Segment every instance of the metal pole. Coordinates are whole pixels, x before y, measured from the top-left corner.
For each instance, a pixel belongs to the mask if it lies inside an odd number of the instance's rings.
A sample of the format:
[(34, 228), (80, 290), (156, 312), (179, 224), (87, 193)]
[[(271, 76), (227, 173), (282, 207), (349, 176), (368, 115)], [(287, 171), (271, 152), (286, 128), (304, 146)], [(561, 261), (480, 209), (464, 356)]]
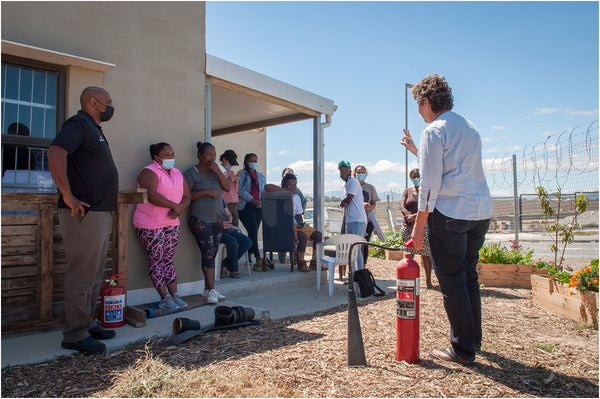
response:
[(520, 228), (519, 217), (519, 204), (517, 184), (517, 167), (516, 156), (514, 153), (512, 157), (513, 179), (513, 189), (514, 211), (514, 219), (515, 237), (515, 241), (514, 245), (516, 248), (519, 244), (519, 232)]
[[(408, 95), (407, 93), (409, 89), (414, 87), (414, 85), (406, 83), (405, 84), (405, 130), (408, 130), (408, 108), (407, 103), (408, 103), (407, 99)], [(408, 151), (406, 147), (405, 148), (405, 189), (409, 188), (408, 187)]]

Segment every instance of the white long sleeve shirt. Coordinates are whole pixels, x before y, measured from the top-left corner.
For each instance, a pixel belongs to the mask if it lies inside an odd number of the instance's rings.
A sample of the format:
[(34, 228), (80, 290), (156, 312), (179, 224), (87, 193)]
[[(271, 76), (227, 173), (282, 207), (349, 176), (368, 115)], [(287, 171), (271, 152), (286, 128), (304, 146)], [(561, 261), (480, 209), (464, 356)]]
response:
[(448, 111), (442, 114), (425, 128), (422, 134), (418, 156), (421, 181), (418, 204), (418, 211), (425, 211), (428, 206), (429, 213), (436, 209), (447, 217), (466, 220), (483, 220), (491, 218), (493, 214), (490, 192), (483, 172), (481, 139), (477, 130), (469, 121), (452, 111)]

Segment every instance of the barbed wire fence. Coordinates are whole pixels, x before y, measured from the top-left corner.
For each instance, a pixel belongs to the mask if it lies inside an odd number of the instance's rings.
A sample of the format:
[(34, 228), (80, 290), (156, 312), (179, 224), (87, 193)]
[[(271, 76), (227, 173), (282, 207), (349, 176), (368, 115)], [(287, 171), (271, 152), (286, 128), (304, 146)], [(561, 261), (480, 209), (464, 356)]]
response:
[[(554, 256), (549, 247), (552, 238), (548, 232), (541, 206), (537, 196), (537, 187), (543, 186), (551, 198), (551, 205), (555, 210), (558, 205), (555, 194), (561, 192), (561, 208), (567, 208), (561, 214), (561, 223), (570, 223), (574, 214), (576, 196), (580, 194), (586, 195), (589, 200), (587, 211), (578, 217), (580, 227), (575, 230), (575, 241), (567, 246), (564, 263), (573, 267), (588, 265), (590, 260), (598, 257), (598, 221), (599, 149), (598, 143), (599, 131), (599, 121), (595, 120), (589, 126), (572, 128), (557, 135), (550, 135), (543, 141), (534, 145), (528, 145), (518, 152), (484, 160), (484, 170), (489, 188), (492, 194), (494, 214), (488, 235), (488, 241), (499, 241), (509, 248), (512, 244), (509, 240), (517, 240), (523, 249), (534, 251), (534, 260), (554, 261)], [(400, 195), (386, 205), (384, 197), (377, 209), (377, 219), (384, 231), (399, 230), (400, 219), (402, 215), (399, 209)]]
[[(584, 195), (590, 200), (586, 211), (578, 217), (579, 227), (574, 229), (575, 241), (567, 246), (564, 259), (565, 264), (575, 267), (589, 264), (590, 259), (598, 258), (598, 187), (599, 181), (598, 142), (599, 124), (597, 119), (586, 127), (577, 127), (557, 135), (548, 136), (544, 141), (531, 146), (527, 146), (519, 153), (484, 161), (484, 169), (487, 181), (493, 196), (494, 212), (490, 233), (511, 232), (523, 248), (533, 249), (535, 258), (549, 261), (555, 259), (549, 248), (553, 237), (547, 230), (549, 220), (545, 222), (541, 206), (537, 194), (537, 187), (542, 187), (549, 193), (552, 209), (557, 210), (559, 205), (556, 194), (560, 192), (561, 223), (571, 224), (575, 213), (575, 198), (579, 195)], [(559, 247), (563, 247), (559, 239)]]

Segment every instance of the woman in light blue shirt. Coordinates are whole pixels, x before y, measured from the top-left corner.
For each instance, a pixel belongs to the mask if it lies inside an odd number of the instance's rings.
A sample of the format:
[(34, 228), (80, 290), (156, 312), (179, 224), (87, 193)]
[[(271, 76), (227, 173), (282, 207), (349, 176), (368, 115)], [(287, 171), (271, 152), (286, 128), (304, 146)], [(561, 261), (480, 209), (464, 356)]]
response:
[[(418, 105), (418, 111), (428, 125), (422, 133), (421, 147), (418, 152), (419, 166), (421, 173), (421, 187), (418, 200), (418, 211), (412, 235), (416, 250), (422, 249), (426, 224), (433, 266), (444, 300), (444, 304), (451, 328), (451, 347), (444, 349), (435, 349), (429, 352), (435, 358), (469, 364), (474, 361), (476, 352), (480, 350), (482, 338), (481, 317), (481, 301), (476, 266), (479, 259), (478, 252), (484, 242), (492, 212), (491, 197), (482, 168), (481, 140), (477, 130), (468, 120), (453, 112), (453, 98), (451, 89), (442, 76), (432, 75), (420, 81), (413, 89), (413, 95)], [(412, 153), (417, 153), (407, 130), (402, 142)]]

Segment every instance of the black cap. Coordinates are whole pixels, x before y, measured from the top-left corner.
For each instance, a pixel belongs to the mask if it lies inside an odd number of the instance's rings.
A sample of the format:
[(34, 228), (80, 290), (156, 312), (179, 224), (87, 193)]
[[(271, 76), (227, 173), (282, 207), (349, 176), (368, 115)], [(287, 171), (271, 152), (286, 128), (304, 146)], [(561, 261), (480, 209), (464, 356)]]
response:
[(220, 157), (221, 161), (224, 157), (232, 166), (236, 166), (240, 164), (237, 161), (237, 154), (232, 150), (226, 150)]

